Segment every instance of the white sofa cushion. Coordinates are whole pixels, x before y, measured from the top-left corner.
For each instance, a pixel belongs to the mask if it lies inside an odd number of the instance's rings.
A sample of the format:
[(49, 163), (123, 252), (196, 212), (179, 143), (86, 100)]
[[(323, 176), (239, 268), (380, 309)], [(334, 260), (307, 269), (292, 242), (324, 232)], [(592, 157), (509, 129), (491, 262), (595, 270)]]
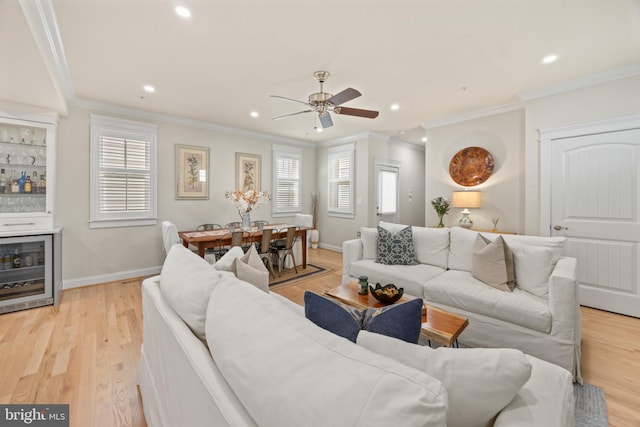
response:
[(552, 319), (547, 299), (538, 297), (516, 287), (512, 292), (504, 292), (486, 285), (473, 277), (470, 272), (455, 270), (450, 270), (430, 280), (424, 287), (424, 297), (427, 303), (432, 302), (487, 316), (492, 318), (519, 325), (545, 333), (549, 333), (551, 329)]
[(378, 233), (377, 228), (361, 227), (360, 230), (363, 248), (362, 259), (370, 259), (375, 260), (377, 257), (377, 245)]
[(525, 355), (531, 366), (531, 377), (523, 386), (512, 401), (498, 414), (493, 427), (525, 426), (565, 427), (576, 425), (575, 418), (575, 400), (572, 374), (565, 369), (553, 364), (529, 355)]
[(549, 278), (555, 264), (553, 261), (553, 251), (549, 248), (524, 245), (513, 249), (516, 276), (516, 280), (518, 287), (535, 295), (543, 297), (547, 297), (549, 292)]
[[(223, 279), (223, 275), (202, 258), (192, 252), (181, 245), (173, 245), (166, 258), (161, 271), (160, 280), (160, 291), (169, 304), (191, 329), (201, 340), (205, 340), (205, 314), (211, 293), (216, 285)], [(228, 276), (223, 280), (229, 280)]]
[(402, 287), (406, 293), (413, 296), (422, 297), (424, 284), (429, 280), (446, 271), (442, 268), (426, 264), (408, 265), (386, 265), (377, 263), (373, 260), (363, 260), (354, 261), (350, 267), (350, 273), (351, 277), (367, 276), (371, 284), (379, 283), (383, 286), (387, 284), (395, 284), (398, 288)]
[[(470, 271), (472, 267), (471, 262), (474, 243), (478, 232), (460, 227), (452, 227), (450, 230), (450, 237), (449, 260), (448, 268), (457, 270)], [(542, 247), (551, 249), (552, 253), (552, 265), (555, 265), (564, 252), (565, 237), (546, 237), (538, 236), (497, 234), (495, 233), (482, 233), (483, 237), (491, 241), (495, 240), (498, 236), (502, 236), (507, 245), (507, 247), (513, 251), (519, 247), (528, 246)]]
[(514, 349), (455, 349), (442, 347), (435, 349), (406, 342), (378, 334), (363, 331), (358, 335), (357, 343), (370, 350), (389, 357), (430, 375), (442, 381), (447, 390), (448, 404), (447, 427), (484, 427), (492, 424), (493, 419), (515, 396), (531, 376), (531, 365), (522, 352)]
[(247, 284), (238, 285), (220, 284), (213, 292), (207, 312), (207, 341), (214, 360), (233, 390), (257, 424), (261, 426), (299, 426), (311, 424), (321, 426), (381, 426), (396, 425), (400, 416), (404, 425), (443, 426), (446, 422), (446, 391), (440, 382), (426, 374), (365, 349), (318, 327), (306, 319), (283, 307), (277, 300)]
[(447, 268), (449, 249), (449, 228), (412, 227), (413, 233), (416, 256), (418, 262), (435, 266), (445, 269)]

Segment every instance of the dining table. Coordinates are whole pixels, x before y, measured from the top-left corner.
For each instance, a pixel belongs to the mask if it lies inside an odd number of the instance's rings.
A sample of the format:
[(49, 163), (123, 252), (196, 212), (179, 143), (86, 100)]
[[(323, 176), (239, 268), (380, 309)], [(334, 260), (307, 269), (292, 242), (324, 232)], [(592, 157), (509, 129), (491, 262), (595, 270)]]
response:
[[(231, 244), (232, 232), (227, 228), (219, 228), (221, 229), (190, 231), (183, 231), (177, 232), (184, 246), (188, 248), (190, 244), (197, 247), (197, 252), (199, 256), (204, 257), (206, 249), (229, 245)], [(257, 242), (261, 241), (263, 229), (269, 229), (274, 230), (272, 236), (277, 236), (281, 238), (286, 237), (287, 228), (292, 227), (296, 227), (296, 236), (300, 239), (302, 247), (302, 267), (306, 269), (307, 259), (307, 231), (312, 229), (312, 227), (297, 226), (288, 224), (266, 224), (262, 229), (254, 225), (250, 229), (237, 228), (233, 231), (242, 231), (248, 233), (244, 241)]]

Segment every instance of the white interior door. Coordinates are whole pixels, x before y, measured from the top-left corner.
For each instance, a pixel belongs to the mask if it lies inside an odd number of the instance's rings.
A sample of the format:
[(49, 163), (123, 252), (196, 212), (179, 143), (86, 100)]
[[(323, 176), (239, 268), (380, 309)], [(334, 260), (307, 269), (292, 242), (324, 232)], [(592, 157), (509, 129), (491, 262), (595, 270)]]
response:
[(567, 236), (567, 255), (578, 259), (578, 280), (580, 284), (580, 304), (640, 318), (640, 218), (640, 129), (624, 130), (554, 139), (550, 142), (551, 172), (550, 190), (551, 194), (551, 234)]
[(400, 169), (398, 165), (389, 164), (376, 162), (375, 172), (376, 192), (376, 208), (374, 213), (375, 217), (373, 221), (375, 227), (381, 221), (397, 223), (399, 220), (399, 177)]

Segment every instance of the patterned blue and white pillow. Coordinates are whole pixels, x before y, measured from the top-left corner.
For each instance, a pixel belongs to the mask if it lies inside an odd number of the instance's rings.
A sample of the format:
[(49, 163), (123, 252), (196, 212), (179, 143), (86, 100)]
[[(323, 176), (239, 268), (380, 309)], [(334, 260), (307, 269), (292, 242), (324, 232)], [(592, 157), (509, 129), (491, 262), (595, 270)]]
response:
[(395, 233), (393, 233), (378, 225), (378, 249), (376, 262), (388, 265), (414, 265), (418, 264), (415, 252), (415, 248), (411, 225)]

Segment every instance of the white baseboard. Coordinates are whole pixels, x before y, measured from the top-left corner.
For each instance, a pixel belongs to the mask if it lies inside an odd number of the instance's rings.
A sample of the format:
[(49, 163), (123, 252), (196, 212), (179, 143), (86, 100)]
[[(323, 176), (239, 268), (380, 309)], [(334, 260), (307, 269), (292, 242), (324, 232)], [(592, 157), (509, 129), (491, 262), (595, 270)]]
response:
[(320, 243), (319, 242), (319, 247), (326, 249), (333, 250), (333, 251), (342, 252), (342, 246), (337, 246)]
[(109, 274), (93, 276), (75, 279), (69, 279), (63, 280), (63, 289), (69, 289), (110, 282), (115, 281), (119, 281), (135, 277), (148, 276), (159, 274), (161, 270), (161, 266), (153, 267), (135, 270), (125, 271)]

